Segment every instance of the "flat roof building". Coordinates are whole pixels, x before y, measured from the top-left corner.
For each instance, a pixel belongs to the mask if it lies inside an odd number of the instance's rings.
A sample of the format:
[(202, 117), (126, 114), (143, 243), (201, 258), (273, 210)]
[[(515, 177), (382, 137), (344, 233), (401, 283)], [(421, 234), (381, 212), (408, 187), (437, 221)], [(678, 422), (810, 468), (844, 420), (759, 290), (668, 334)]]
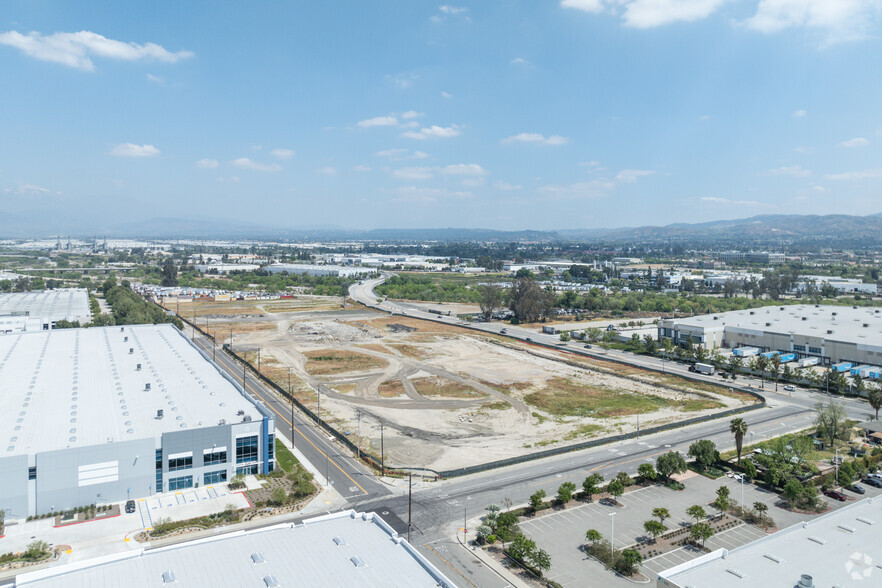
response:
[(0, 334), (19, 332), (47, 330), (54, 328), (57, 321), (64, 320), (84, 324), (91, 321), (88, 291), (80, 288), (74, 289), (57, 289), (40, 291), (7, 293), (0, 294)]
[(382, 587), (387, 588), (455, 588), (454, 584), (377, 515), (350, 510), (306, 520), (300, 524), (283, 524), (246, 532), (241, 531), (156, 549), (128, 551), (115, 555), (18, 575), (14, 586), (32, 586), (36, 588), (84, 588), (96, 586), (160, 586), (173, 583), (185, 586), (251, 586), (265, 588), (276, 586)]
[(278, 274), (284, 273), (293, 274), (304, 274), (316, 276), (356, 277), (366, 275), (372, 275), (377, 273), (377, 268), (351, 266), (350, 267), (335, 265), (290, 264), (274, 264), (269, 265), (264, 268), (267, 272)]
[(822, 366), (845, 361), (859, 364), (882, 365), (882, 309), (870, 307), (856, 307), (825, 305), (789, 305), (774, 306), (681, 318), (660, 320), (658, 324), (658, 337), (682, 344), (691, 339), (692, 343), (710, 349), (718, 348), (756, 347), (764, 351), (776, 351), (795, 354), (799, 357), (818, 357)]
[(274, 421), (268, 409), (243, 393), (240, 387), (214, 365), (176, 327), (167, 324), (55, 330), (0, 336), (0, 380), (3, 384), (0, 405), (0, 504), (7, 511), (7, 518), (17, 518), (96, 503), (106, 503), (147, 496), (154, 493), (224, 482), (237, 473), (251, 474), (266, 473), (274, 468)]
[(733, 550), (720, 549), (659, 573), (657, 583), (658, 588), (712, 587), (717, 588), (752, 588), (758, 586), (816, 586), (821, 587), (838, 586), (879, 585), (882, 580), (882, 545), (876, 525), (882, 518), (882, 500), (864, 499), (804, 523), (794, 525)]

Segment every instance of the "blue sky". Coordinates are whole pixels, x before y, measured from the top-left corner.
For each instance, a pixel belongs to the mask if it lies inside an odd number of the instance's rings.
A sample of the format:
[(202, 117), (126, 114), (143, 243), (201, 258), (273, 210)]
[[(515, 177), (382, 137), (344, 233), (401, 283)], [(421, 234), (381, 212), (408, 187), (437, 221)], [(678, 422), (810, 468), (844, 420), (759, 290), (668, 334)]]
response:
[(163, 216), (230, 219), (284, 226), (334, 225), (352, 228), (400, 227), (589, 228), (700, 221), (780, 213), (882, 213), (882, 91), (879, 0), (514, 0), (448, 4), (410, 0), (393, 2), (88, 2), (9, 0), (0, 18), (0, 208), (19, 215), (58, 215), (84, 225), (128, 222)]

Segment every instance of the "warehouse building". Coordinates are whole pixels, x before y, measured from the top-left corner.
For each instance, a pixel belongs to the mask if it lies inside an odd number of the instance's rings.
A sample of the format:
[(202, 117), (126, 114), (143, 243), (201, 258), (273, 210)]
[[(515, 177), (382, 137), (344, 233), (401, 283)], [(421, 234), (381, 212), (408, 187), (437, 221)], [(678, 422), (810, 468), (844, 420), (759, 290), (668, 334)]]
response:
[(816, 587), (845, 586), (879, 586), (882, 581), (882, 547), (875, 524), (882, 516), (882, 500), (864, 499), (819, 517), (811, 521), (795, 525), (733, 550), (720, 549), (659, 573), (656, 587), (663, 588), (709, 587), (720, 588), (751, 588), (759, 586)]
[(7, 519), (65, 510), (84, 505), (122, 501), (161, 492), (225, 482), (234, 475), (266, 473), (274, 469), (274, 421), (268, 409), (243, 393), (242, 389), (217, 368), (175, 327), (169, 324), (42, 331), (0, 336), (0, 468), (0, 507), (6, 510)]
[(40, 331), (52, 329), (58, 321), (63, 320), (85, 324), (91, 321), (88, 291), (84, 289), (58, 289), (28, 292), (4, 293), (0, 295), (0, 334)]
[(132, 550), (108, 556), (18, 575), (14, 586), (32, 586), (36, 588), (84, 588), (96, 586), (160, 586), (170, 584), (186, 586), (250, 586), (266, 588), (275, 586), (421, 588), (455, 588), (454, 584), (385, 522), (373, 513), (360, 513), (350, 510), (305, 520), (299, 524), (287, 523), (245, 532), (241, 531), (159, 548)]
[(667, 339), (679, 345), (690, 341), (707, 349), (721, 348), (755, 347), (763, 351), (776, 351), (796, 354), (798, 358), (817, 357), (823, 366), (846, 361), (856, 364), (882, 365), (882, 311), (878, 308), (823, 305), (792, 305), (760, 308), (673, 319), (661, 319), (658, 324), (658, 340)]
[(289, 264), (273, 264), (263, 268), (270, 273), (280, 274), (284, 273), (291, 274), (305, 274), (313, 276), (333, 276), (347, 278), (356, 278), (362, 276), (372, 275), (377, 273), (377, 268), (361, 267), (348, 267), (336, 265)]

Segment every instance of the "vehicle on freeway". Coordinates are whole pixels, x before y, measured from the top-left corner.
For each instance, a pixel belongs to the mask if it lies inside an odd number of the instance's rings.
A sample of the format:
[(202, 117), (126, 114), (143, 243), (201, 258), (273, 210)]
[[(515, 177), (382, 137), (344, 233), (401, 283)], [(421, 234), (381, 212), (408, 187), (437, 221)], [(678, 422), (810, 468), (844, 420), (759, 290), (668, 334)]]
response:
[(855, 493), (861, 495), (865, 494), (866, 490), (861, 486), (857, 484), (853, 484), (849, 486), (845, 488), (845, 489)]
[(128, 513), (134, 513), (136, 509), (135, 501), (130, 499), (125, 504), (125, 512)]
[(825, 495), (836, 500), (841, 501), (846, 501), (847, 497), (841, 492), (833, 489), (828, 489), (824, 491)]
[(506, 334), (507, 332), (507, 328), (502, 328), (500, 331), (501, 334)]
[(870, 486), (878, 488), (882, 488), (882, 480), (876, 478), (870, 477), (865, 478), (861, 481)]
[(796, 390), (795, 386), (791, 385), (786, 385), (782, 388), (787, 391), (794, 391)]
[(528, 337), (524, 340), (527, 342), (532, 342), (532, 339), (529, 337)]
[(584, 348), (589, 349), (593, 348), (592, 347), (590, 344), (586, 344), (585, 343)]

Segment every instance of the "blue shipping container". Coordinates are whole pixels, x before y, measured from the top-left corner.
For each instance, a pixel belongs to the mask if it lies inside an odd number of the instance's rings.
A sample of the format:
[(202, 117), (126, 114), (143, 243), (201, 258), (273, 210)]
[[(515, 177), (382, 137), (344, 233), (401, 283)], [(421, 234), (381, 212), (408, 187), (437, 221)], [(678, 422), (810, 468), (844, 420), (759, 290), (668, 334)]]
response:
[(790, 353), (786, 354), (782, 354), (780, 355), (780, 359), (781, 363), (786, 363), (791, 362), (796, 360), (797, 358), (796, 354)]
[(844, 372), (848, 371), (853, 367), (853, 363), (847, 362), (841, 362), (831, 366), (831, 370), (835, 372)]

